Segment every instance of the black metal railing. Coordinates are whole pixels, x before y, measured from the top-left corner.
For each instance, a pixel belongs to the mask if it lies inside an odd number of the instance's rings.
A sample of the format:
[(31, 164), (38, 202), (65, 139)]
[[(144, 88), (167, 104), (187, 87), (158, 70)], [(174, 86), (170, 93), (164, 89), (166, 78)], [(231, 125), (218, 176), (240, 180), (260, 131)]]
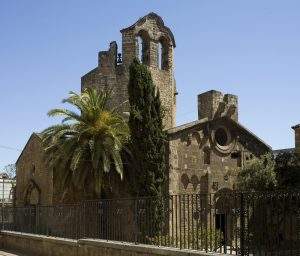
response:
[(12, 207), (6, 207), (2, 209), (2, 229), (7, 230), (61, 237), (76, 239), (83, 238), (95, 238), (130, 242), (180, 248), (239, 255), (298, 255), (300, 251), (300, 192), (288, 192), (232, 193), (174, 195), (160, 199), (148, 198), (122, 199), (109, 199), (94, 201), (88, 201), (76, 204), (48, 206)]

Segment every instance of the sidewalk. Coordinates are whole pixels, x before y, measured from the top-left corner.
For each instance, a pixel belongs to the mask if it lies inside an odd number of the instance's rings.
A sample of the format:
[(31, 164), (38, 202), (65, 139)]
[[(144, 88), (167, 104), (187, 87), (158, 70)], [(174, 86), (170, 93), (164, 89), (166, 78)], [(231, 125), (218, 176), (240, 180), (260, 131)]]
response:
[(18, 254), (12, 253), (11, 253), (4, 251), (0, 250), (0, 256), (25, 256), (27, 255), (16, 253)]

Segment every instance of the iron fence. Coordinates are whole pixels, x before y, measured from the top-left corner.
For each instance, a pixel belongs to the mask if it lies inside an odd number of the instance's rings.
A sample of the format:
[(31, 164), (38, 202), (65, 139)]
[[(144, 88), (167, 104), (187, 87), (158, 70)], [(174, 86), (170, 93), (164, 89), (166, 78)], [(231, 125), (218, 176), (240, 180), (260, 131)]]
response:
[(7, 230), (76, 239), (85, 238), (95, 238), (130, 242), (180, 248), (239, 255), (300, 255), (300, 192), (279, 192), (239, 193), (229, 193), (201, 194), (174, 195), (159, 199), (149, 198), (121, 199), (109, 199), (94, 201), (87, 201), (76, 204), (48, 206), (6, 207), (2, 209), (2, 229)]

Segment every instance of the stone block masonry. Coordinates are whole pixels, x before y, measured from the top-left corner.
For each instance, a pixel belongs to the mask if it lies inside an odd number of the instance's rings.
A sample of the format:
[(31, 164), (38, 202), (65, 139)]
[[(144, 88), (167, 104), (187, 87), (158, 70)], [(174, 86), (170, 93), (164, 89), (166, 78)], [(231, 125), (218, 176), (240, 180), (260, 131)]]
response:
[(7, 231), (2, 231), (0, 241), (2, 249), (5, 249), (36, 256), (161, 256), (159, 255), (171, 256), (225, 256), (224, 254), (214, 253), (208, 253), (191, 250), (182, 250), (174, 248), (160, 247), (153, 246), (112, 241), (89, 239), (74, 240), (54, 237), (50, 237), (38, 235)]
[[(129, 80), (129, 67), (135, 57), (139, 58), (142, 63), (148, 66), (152, 76), (153, 81), (160, 93), (162, 105), (165, 110), (165, 114), (163, 119), (163, 123), (166, 129), (171, 128), (175, 126), (176, 98), (177, 93), (174, 75), (174, 54), (175, 42), (174, 37), (169, 28), (165, 26), (161, 17), (154, 13), (151, 13), (141, 18), (131, 26), (121, 30), (122, 36), (122, 61), (118, 62), (118, 47), (116, 42), (111, 42), (108, 50), (99, 52), (98, 57), (98, 66), (84, 75), (81, 79), (81, 86), (82, 90), (86, 88), (92, 87), (100, 89), (104, 89), (108, 88), (112, 90), (113, 94), (110, 104), (112, 108), (117, 108), (122, 113), (129, 111), (129, 107), (127, 87)], [(141, 38), (142, 42), (139, 46), (137, 38)], [(138, 55), (140, 51), (142, 56)], [(164, 63), (161, 65), (158, 63)]]
[(295, 151), (298, 156), (300, 156), (300, 124), (297, 125), (291, 128), (293, 128), (295, 132)]

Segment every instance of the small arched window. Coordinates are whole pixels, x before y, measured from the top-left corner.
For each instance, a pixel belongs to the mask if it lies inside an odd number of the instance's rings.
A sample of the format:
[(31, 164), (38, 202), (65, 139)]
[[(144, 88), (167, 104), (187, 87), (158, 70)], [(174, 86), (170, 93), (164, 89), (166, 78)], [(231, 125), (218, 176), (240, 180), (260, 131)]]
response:
[(211, 156), (210, 151), (206, 150), (204, 150), (204, 164), (210, 165), (211, 160)]
[(32, 177), (34, 176), (36, 172), (35, 167), (35, 165), (33, 165), (30, 171), (31, 178)]
[(149, 65), (150, 57), (149, 59), (150, 53), (150, 41), (148, 33), (146, 31), (142, 30), (137, 34), (136, 41), (136, 54), (141, 63), (148, 65)]
[(169, 66), (169, 59), (168, 44), (166, 39), (162, 38), (161, 38), (158, 43), (157, 51), (158, 55), (157, 59), (158, 63), (157, 64), (159, 69), (163, 70), (167, 70)]
[(14, 198), (14, 187), (12, 187), (9, 191), (9, 201), (11, 201), (12, 202)]
[(138, 36), (136, 40), (137, 42), (137, 56), (140, 62), (142, 62), (143, 52), (142, 46), (143, 44), (143, 38), (142, 40), (141, 36)]
[(209, 148), (208, 147), (204, 147), (203, 152), (203, 156), (204, 164), (210, 165), (211, 163), (211, 153)]
[(163, 47), (161, 42), (159, 42), (158, 45), (158, 68), (161, 69), (162, 69), (162, 57)]

